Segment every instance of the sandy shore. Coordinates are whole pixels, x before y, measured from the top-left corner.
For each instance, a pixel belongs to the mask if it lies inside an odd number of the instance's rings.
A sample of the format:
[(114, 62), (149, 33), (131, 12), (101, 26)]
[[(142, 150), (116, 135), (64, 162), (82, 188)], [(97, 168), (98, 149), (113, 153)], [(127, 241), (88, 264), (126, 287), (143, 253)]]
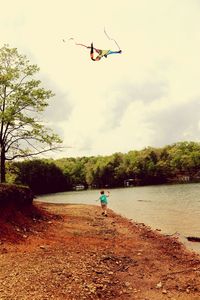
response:
[(154, 300), (171, 299), (200, 300), (200, 256), (186, 249), (176, 238), (164, 236), (143, 224), (135, 223), (120, 216), (109, 210), (108, 217), (102, 217), (100, 207), (87, 205), (59, 205), (36, 202), (34, 211), (30, 212), (10, 214), (7, 212), (1, 216), (0, 225), (0, 299), (19, 300), (27, 299), (31, 300), (60, 299), (66, 300), (99, 299), (118, 299), (123, 300), (127, 299)]

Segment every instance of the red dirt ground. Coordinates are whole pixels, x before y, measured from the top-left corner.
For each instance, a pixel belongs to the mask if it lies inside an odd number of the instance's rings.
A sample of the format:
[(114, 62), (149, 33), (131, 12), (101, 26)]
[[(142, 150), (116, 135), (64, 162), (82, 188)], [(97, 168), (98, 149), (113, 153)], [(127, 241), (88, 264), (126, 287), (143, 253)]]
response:
[(164, 236), (141, 223), (135, 223), (120, 216), (109, 210), (109, 217), (102, 217), (100, 207), (85, 205), (75, 205), (43, 204), (35, 201), (34, 207), (22, 212), (14, 212), (10, 209), (1, 213), (0, 222), (0, 300), (40, 300), (59, 299), (63, 300), (102, 299), (128, 300), (132, 299), (145, 300), (163, 299), (180, 300), (200, 300), (200, 256), (186, 249), (176, 238)]

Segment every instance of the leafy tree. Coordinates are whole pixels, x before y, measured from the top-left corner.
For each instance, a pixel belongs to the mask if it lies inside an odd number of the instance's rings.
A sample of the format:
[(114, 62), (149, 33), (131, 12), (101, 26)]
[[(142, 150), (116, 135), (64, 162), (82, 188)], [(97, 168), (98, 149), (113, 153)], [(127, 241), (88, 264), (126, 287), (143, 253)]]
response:
[(134, 181), (136, 184), (140, 179), (140, 171), (141, 173), (140, 164), (140, 152), (138, 151), (129, 151), (125, 156), (124, 167), (127, 178), (131, 178), (135, 180)]
[(110, 161), (109, 163), (111, 171), (112, 177), (110, 183), (111, 186), (115, 187), (119, 186), (123, 186), (124, 185), (125, 175), (126, 175), (123, 171), (124, 155), (121, 153), (115, 153), (110, 157)]
[(52, 193), (69, 190), (71, 188), (69, 180), (63, 173), (60, 168), (58, 168), (54, 162), (50, 162), (47, 160), (27, 160), (29, 161), (18, 162), (14, 164), (18, 169), (18, 175), (15, 180), (16, 184), (17, 183), (28, 185), (35, 194)]
[(200, 143), (190, 142), (180, 142), (175, 144), (174, 144), (172, 148), (169, 151), (170, 163), (173, 169), (175, 174), (179, 173), (180, 174), (185, 174), (189, 176), (191, 176), (197, 172), (199, 171), (200, 161)]
[(44, 126), (44, 125), (38, 118), (40, 114), (48, 105), (47, 100), (53, 96), (52, 92), (41, 87), (40, 88), (41, 81), (35, 79), (34, 75), (40, 70), (36, 65), (31, 65), (26, 57), (19, 54), (16, 48), (11, 48), (7, 45), (4, 45), (0, 50), (0, 160), (0, 182), (5, 182), (6, 169), (5, 164), (6, 160), (13, 160), (17, 158), (24, 158), (46, 152), (57, 148), (61, 141), (59, 137)]
[(79, 184), (82, 184), (87, 187), (86, 177), (85, 170), (85, 165), (87, 162), (89, 158), (85, 157), (81, 157), (83, 158), (67, 158), (59, 159), (55, 161), (56, 165), (62, 170), (64, 175), (69, 178), (72, 186)]
[(95, 178), (96, 170), (95, 165), (98, 158), (96, 157), (91, 157), (87, 163), (86, 162), (85, 169), (85, 178), (88, 186), (92, 187), (93, 186), (97, 186), (97, 181), (96, 183)]

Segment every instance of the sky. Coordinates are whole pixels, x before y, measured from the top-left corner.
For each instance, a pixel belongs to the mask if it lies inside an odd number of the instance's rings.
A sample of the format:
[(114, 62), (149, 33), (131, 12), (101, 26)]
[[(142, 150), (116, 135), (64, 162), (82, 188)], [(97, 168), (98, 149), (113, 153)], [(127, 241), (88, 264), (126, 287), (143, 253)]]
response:
[[(52, 158), (67, 157), (78, 157), (95, 155), (110, 155), (117, 152), (127, 153), (132, 150), (140, 150), (146, 147), (161, 147), (181, 141), (199, 141), (200, 131), (200, 0), (126, 0), (122, 1), (60, 0), (17, 0), (0, 0), (1, 13), (0, 24), (1, 48), (5, 44), (18, 49), (19, 54), (26, 55), (31, 64), (36, 64), (40, 69), (38, 75), (42, 86), (53, 91), (55, 95), (49, 102), (49, 106), (42, 117), (46, 125), (59, 135), (63, 141), (64, 151), (48, 154)], [(89, 49), (74, 44), (72, 37), (78, 42), (88, 45), (93, 41), (95, 48), (118, 50), (113, 40), (109, 40), (105, 34), (104, 29), (110, 37), (115, 39), (122, 50), (121, 54), (111, 55), (97, 62), (90, 59)]]

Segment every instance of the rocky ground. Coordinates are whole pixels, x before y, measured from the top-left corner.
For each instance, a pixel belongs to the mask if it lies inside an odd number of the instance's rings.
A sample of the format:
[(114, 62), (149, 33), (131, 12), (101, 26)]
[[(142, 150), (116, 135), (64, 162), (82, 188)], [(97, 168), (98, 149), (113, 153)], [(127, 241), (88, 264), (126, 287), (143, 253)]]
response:
[(65, 300), (116, 299), (125, 300), (135, 299), (142, 300), (165, 299), (200, 300), (200, 257), (196, 254), (189, 251), (174, 237), (163, 236), (157, 231), (153, 231), (148, 227), (123, 218), (110, 211), (108, 217), (102, 217), (100, 207), (84, 205), (66, 205), (44, 204), (36, 201), (34, 210), (29, 211), (12, 213), (8, 211), (1, 214), (0, 221), (0, 300), (38, 300), (61, 299)]

